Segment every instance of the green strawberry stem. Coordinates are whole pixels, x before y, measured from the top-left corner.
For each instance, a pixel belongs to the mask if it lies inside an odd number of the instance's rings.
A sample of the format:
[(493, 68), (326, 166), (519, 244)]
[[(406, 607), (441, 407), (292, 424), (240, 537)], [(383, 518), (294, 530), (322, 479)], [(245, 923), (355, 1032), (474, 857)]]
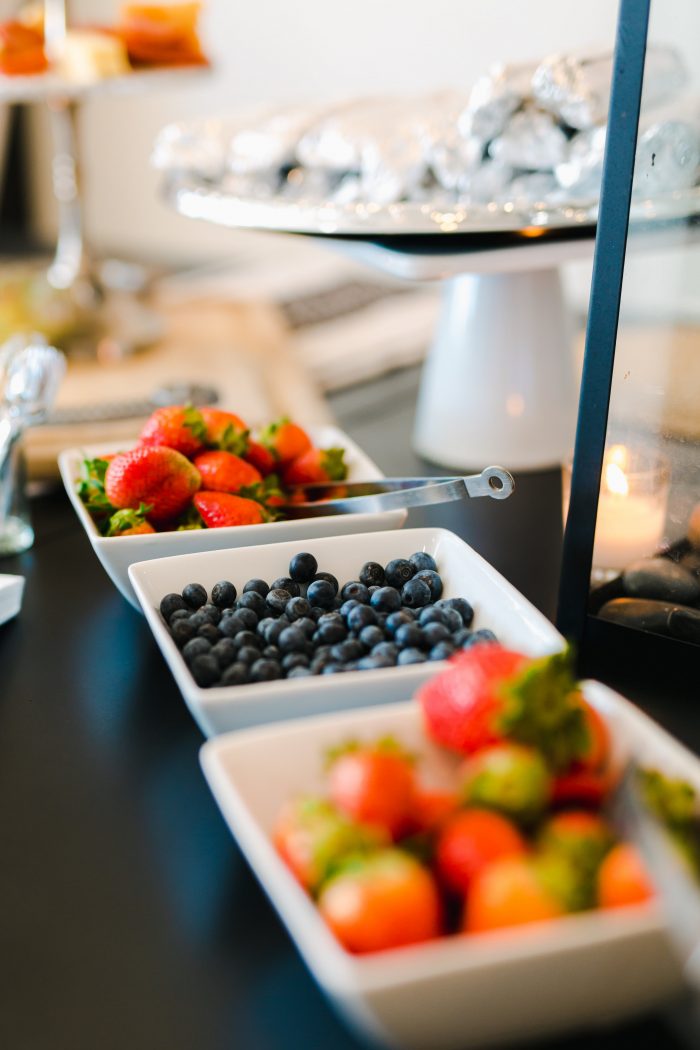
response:
[(346, 479), (348, 474), (348, 467), (344, 460), (345, 450), (340, 447), (333, 447), (321, 450), (321, 466), (331, 481), (341, 481)]
[(538, 748), (554, 771), (564, 771), (575, 760), (585, 754), (590, 742), (583, 709), (579, 703), (571, 648), (530, 662), (523, 672), (501, 686), (504, 708), (499, 721), (499, 730), (508, 738)]
[(82, 463), (82, 476), (76, 487), (79, 497), (95, 520), (99, 521), (112, 515), (116, 509), (110, 502), (105, 493), (105, 477), (109, 462), (100, 458), (89, 459), (85, 458)]
[(192, 433), (199, 441), (204, 442), (206, 438), (206, 426), (203, 418), (200, 412), (192, 404), (188, 403), (184, 408), (183, 413), (183, 421), (182, 425)]
[(147, 504), (141, 503), (137, 509), (129, 508), (121, 509), (112, 514), (107, 525), (107, 530), (105, 534), (108, 537), (117, 536), (123, 532), (141, 525), (146, 521), (147, 515), (152, 509), (152, 504)]
[(386, 735), (372, 742), (362, 741), (353, 737), (340, 744), (326, 749), (324, 757), (324, 767), (327, 771), (340, 758), (346, 755), (364, 751), (368, 751), (395, 756), (411, 764), (415, 764), (416, 756), (405, 748), (397, 739), (390, 735)]

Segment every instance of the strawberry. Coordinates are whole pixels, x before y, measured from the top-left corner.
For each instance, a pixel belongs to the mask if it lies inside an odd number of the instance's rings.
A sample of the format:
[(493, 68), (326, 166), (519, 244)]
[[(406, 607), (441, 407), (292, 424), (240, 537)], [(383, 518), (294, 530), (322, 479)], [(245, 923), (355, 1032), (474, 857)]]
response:
[(387, 738), (372, 744), (351, 743), (332, 751), (330, 755), (329, 784), (330, 796), (337, 807), (353, 820), (383, 829), (392, 839), (397, 839), (409, 826), (415, 790), (415, 781), (412, 758), (400, 749), (393, 739)]
[(203, 417), (199, 410), (188, 406), (167, 406), (154, 411), (142, 429), (140, 439), (141, 445), (169, 447), (190, 458), (203, 447), (206, 435), (206, 429)]
[(506, 856), (489, 864), (472, 880), (464, 914), (463, 929), (468, 932), (475, 933), (506, 927), (544, 921), (560, 917), (567, 912), (560, 895), (551, 887), (552, 877), (546, 877), (538, 860), (527, 856)]
[(147, 516), (151, 509), (151, 504), (142, 504), (136, 509), (127, 508), (116, 511), (110, 517), (105, 535), (109, 537), (118, 536), (155, 533), (156, 529), (147, 521)]
[(300, 485), (344, 480), (348, 473), (348, 468), (344, 460), (345, 449), (339, 448), (320, 449), (313, 447), (292, 461), (283, 472), (283, 484), (288, 485)]
[(194, 498), (194, 504), (207, 527), (212, 528), (246, 525), (256, 525), (269, 520), (269, 516), (263, 507), (254, 500), (228, 493), (205, 491), (199, 491)]
[(534, 660), (489, 642), (456, 654), (445, 671), (422, 686), (417, 695), (422, 708), (428, 735), (437, 742), (465, 755), (506, 739), (537, 747), (556, 771), (567, 769), (575, 758), (585, 752), (589, 742), (583, 711), (575, 691), (569, 651)]
[(246, 450), (240, 454), (265, 477), (276, 469), (276, 460), (271, 451), (261, 443), (248, 438)]
[(248, 446), (248, 429), (239, 416), (233, 413), (210, 407), (202, 407), (200, 412), (205, 428), (205, 442), (208, 447), (231, 452), (242, 456)]
[(110, 463), (105, 474), (105, 490), (107, 497), (114, 507), (138, 509), (142, 503), (150, 504), (149, 519), (152, 523), (158, 524), (172, 519), (183, 511), (200, 485), (200, 475), (194, 466), (179, 452), (170, 448), (155, 446), (141, 445), (129, 451), (118, 455)]
[(277, 463), (283, 466), (302, 455), (312, 447), (311, 439), (301, 427), (284, 417), (278, 421), (269, 425), (261, 434), (261, 443), (271, 452)]
[(571, 810), (553, 816), (545, 823), (538, 836), (538, 844), (544, 852), (555, 854), (568, 860), (579, 878), (577, 909), (594, 907), (596, 900), (596, 882), (598, 870), (605, 856), (615, 844), (615, 837), (610, 827), (601, 817), (585, 810)]
[(551, 797), (552, 787), (552, 778), (544, 758), (535, 748), (503, 741), (483, 749), (467, 758), (460, 770), (460, 794), (465, 803), (497, 810), (515, 820), (528, 824), (537, 819), (543, 812)]
[(196, 456), (193, 462), (200, 473), (203, 487), (210, 491), (236, 493), (244, 487), (254, 485), (262, 481), (262, 476), (253, 466), (232, 452), (224, 451), (206, 451)]
[(466, 894), (472, 881), (488, 864), (503, 857), (526, 854), (527, 848), (526, 842), (515, 825), (500, 814), (475, 807), (471, 807), (454, 814), (442, 829), (437, 844), (435, 857), (437, 870), (444, 885), (455, 893)]
[(653, 886), (639, 854), (634, 847), (626, 843), (620, 843), (610, 851), (600, 867), (598, 874), (597, 887), (598, 904), (603, 908), (608, 908), (634, 904), (640, 904), (650, 899), (654, 894)]

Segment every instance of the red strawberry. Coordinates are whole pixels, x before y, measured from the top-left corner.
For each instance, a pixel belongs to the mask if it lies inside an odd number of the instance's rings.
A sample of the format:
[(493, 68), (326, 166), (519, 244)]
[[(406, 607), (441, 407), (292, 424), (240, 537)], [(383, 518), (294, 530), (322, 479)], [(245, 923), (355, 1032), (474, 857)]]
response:
[(313, 447), (292, 461), (283, 472), (283, 484), (288, 485), (300, 485), (344, 480), (348, 473), (348, 468), (344, 460), (345, 449), (339, 448), (320, 449)]
[(243, 487), (257, 484), (262, 481), (262, 477), (258, 470), (239, 456), (227, 451), (206, 451), (195, 457), (194, 464), (201, 474), (202, 484), (207, 490), (223, 492), (236, 493)]
[(337, 807), (354, 821), (384, 829), (395, 840), (409, 827), (416, 786), (412, 758), (401, 750), (393, 739), (387, 738), (372, 744), (350, 744), (333, 751), (330, 756), (329, 789), (331, 799)]
[(206, 435), (206, 428), (201, 413), (191, 406), (168, 406), (156, 410), (148, 419), (140, 435), (140, 443), (143, 445), (168, 447), (190, 457), (203, 447)]
[(422, 706), (428, 734), (437, 742), (462, 753), (469, 754), (508, 738), (538, 748), (555, 770), (565, 770), (576, 757), (584, 753), (590, 743), (583, 712), (578, 700), (568, 651), (534, 661), (494, 643), (471, 647), (454, 657), (445, 671), (419, 689), (418, 698)]
[(457, 893), (466, 894), (473, 879), (492, 862), (505, 856), (524, 855), (527, 850), (526, 842), (516, 826), (504, 816), (484, 809), (473, 807), (455, 813), (442, 829), (437, 843), (435, 859), (438, 873), (446, 887)]
[(150, 504), (149, 519), (156, 524), (168, 521), (183, 511), (200, 485), (200, 475), (194, 466), (180, 453), (170, 448), (142, 445), (125, 453), (121, 453), (110, 462), (105, 475), (105, 492), (113, 507), (138, 509), (142, 503)]
[(261, 436), (261, 442), (271, 452), (277, 463), (284, 466), (303, 454), (312, 447), (311, 439), (302, 428), (285, 417), (265, 428)]
[(248, 439), (247, 446), (242, 456), (250, 463), (264, 476), (268, 475), (275, 470), (277, 464), (275, 458), (268, 448), (256, 441)]
[(194, 496), (194, 504), (201, 516), (206, 526), (210, 528), (245, 525), (254, 525), (262, 523), (268, 520), (268, 515), (262, 506), (256, 501), (228, 493), (205, 491), (201, 491)]
[(204, 407), (199, 410), (205, 426), (205, 439), (207, 446), (235, 453), (240, 456), (245, 452), (248, 441), (248, 429), (242, 419), (236, 414), (214, 408)]

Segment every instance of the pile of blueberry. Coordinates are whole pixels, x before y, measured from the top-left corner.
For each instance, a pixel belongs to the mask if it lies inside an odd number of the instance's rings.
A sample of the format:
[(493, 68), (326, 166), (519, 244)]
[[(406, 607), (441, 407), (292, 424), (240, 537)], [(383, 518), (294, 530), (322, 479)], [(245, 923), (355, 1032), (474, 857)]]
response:
[(369, 561), (360, 569), (359, 578), (341, 586), (332, 574), (318, 571), (317, 561), (311, 553), (298, 553), (290, 561), (289, 574), (270, 583), (257, 579), (248, 580), (239, 596), (233, 583), (224, 580), (213, 586), (210, 596), (199, 583), (189, 583), (182, 592), (165, 595), (160, 604), (161, 613), (198, 686), (235, 685), (357, 670), (367, 670), (447, 659), (460, 648), (465, 649), (478, 642), (496, 639), (491, 630), (471, 630), (474, 609), (464, 598), (442, 598), (443, 584), (434, 559), (426, 552), (417, 552), (408, 559), (396, 558), (385, 566)]

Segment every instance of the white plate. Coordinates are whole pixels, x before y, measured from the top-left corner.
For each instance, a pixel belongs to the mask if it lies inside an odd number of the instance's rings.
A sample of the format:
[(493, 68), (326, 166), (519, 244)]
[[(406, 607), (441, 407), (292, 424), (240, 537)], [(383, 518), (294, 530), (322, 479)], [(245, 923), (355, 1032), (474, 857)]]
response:
[(17, 615), (20, 611), (25, 581), (23, 576), (16, 575), (0, 574), (0, 625)]
[(396, 557), (407, 557), (421, 549), (435, 556), (444, 584), (444, 596), (464, 596), (475, 606), (475, 627), (491, 627), (504, 644), (512, 645), (533, 656), (555, 651), (563, 647), (563, 639), (549, 622), (469, 546), (451, 532), (441, 529), (419, 529), (345, 536), (194, 555), (132, 565), (128, 572), (142, 608), (191, 712), (207, 736), (244, 726), (350, 707), (403, 699), (444, 664), (436, 663), (268, 682), (243, 686), (198, 688), (157, 609), (165, 593), (181, 591), (188, 582), (199, 582), (209, 590), (218, 580), (229, 579), (240, 589), (250, 577), (270, 581), (287, 574), (290, 558), (301, 550), (313, 552), (321, 570), (333, 573), (341, 583), (356, 578), (363, 563), (373, 559), (383, 564)]
[[(76, 483), (80, 479), (82, 459), (124, 450), (124, 443), (65, 450), (59, 456), (59, 469), (67, 492), (97, 556), (110, 577), (126, 599), (139, 608), (128, 577), (128, 569), (131, 563), (200, 551), (221, 550), (362, 531), (401, 528), (406, 518), (406, 512), (402, 510), (371, 514), (360, 514), (273, 522), (260, 525), (231, 527), (106, 538), (101, 536), (76, 491)], [(315, 444), (324, 447), (344, 447), (351, 481), (372, 480), (384, 477), (376, 464), (340, 429), (332, 426), (308, 427), (308, 432)], [(248, 572), (246, 579), (254, 575)]]
[[(438, 785), (455, 764), (452, 758), (424, 738), (418, 705), (408, 702), (229, 734), (202, 746), (201, 760), (205, 775), (228, 824), (319, 985), (345, 1017), (365, 1033), (414, 1050), (461, 1050), (604, 1024), (653, 1008), (681, 990), (680, 970), (668, 946), (663, 921), (654, 904), (572, 916), (554, 922), (476, 936), (451, 938), (365, 957), (352, 956), (341, 948), (275, 851), (269, 835), (282, 803), (296, 793), (321, 790), (324, 750), (348, 737), (371, 740), (390, 733), (420, 755), (420, 771)], [(627, 701), (598, 683), (585, 683), (585, 696), (609, 719), (615, 739), (644, 762), (686, 778), (700, 790), (700, 762)]]

